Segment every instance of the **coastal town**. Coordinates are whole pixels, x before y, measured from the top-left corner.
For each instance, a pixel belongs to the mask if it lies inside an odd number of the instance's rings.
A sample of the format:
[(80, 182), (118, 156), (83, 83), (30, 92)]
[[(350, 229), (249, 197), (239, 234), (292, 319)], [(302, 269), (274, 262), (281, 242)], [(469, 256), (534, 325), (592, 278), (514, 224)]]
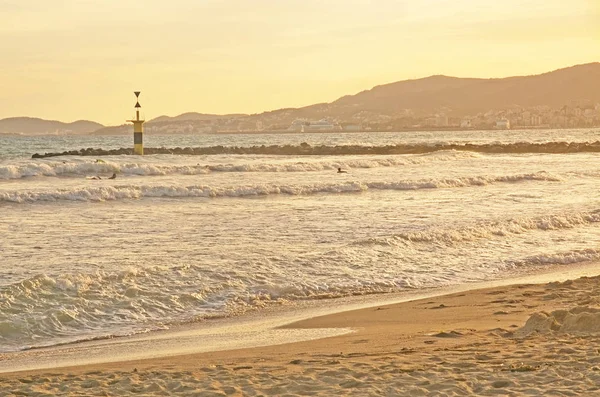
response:
[[(182, 134), (253, 133), (308, 133), (331, 132), (364, 132), (418, 130), (486, 130), (584, 128), (600, 127), (600, 102), (554, 107), (546, 105), (530, 107), (513, 107), (506, 109), (493, 109), (483, 112), (468, 114), (448, 108), (442, 108), (429, 112), (412, 109), (402, 109), (396, 112), (360, 110), (353, 114), (344, 113), (340, 114), (331, 108), (331, 104), (322, 104), (318, 111), (307, 114), (300, 109), (284, 109), (252, 115), (241, 114), (225, 115), (216, 115), (191, 112), (174, 117), (163, 116), (148, 120), (145, 125), (145, 132), (159, 135)], [(0, 134), (35, 135), (45, 134), (54, 135), (84, 134), (99, 135), (124, 135), (130, 133), (130, 125), (107, 126), (88, 121), (80, 121), (73, 123), (63, 123), (30, 118), (13, 118), (0, 120)]]
[(600, 126), (600, 103), (572, 106), (565, 105), (559, 108), (553, 108), (549, 106), (539, 106), (528, 108), (517, 107), (509, 109), (491, 110), (471, 115), (458, 116), (448, 107), (431, 114), (418, 113), (410, 109), (404, 109), (394, 114), (388, 114), (364, 110), (348, 117), (325, 116), (319, 119), (307, 118), (296, 118), (296, 109), (283, 110), (255, 115), (238, 115), (226, 117), (204, 117), (198, 114), (190, 114), (184, 119), (171, 118), (167, 120), (151, 121), (146, 124), (146, 132), (171, 134), (178, 133), (190, 134), (197, 133), (258, 132), (318, 132), (341, 131), (351, 132), (368, 131), (395, 131), (413, 129), (433, 130), (456, 129), (472, 129), (489, 130), (498, 129), (557, 128), (580, 128)]

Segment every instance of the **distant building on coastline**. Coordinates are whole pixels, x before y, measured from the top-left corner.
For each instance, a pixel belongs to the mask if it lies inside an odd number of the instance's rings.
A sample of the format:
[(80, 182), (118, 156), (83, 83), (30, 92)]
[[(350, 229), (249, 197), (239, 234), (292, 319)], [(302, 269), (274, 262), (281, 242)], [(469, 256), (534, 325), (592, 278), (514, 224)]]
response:
[(359, 124), (342, 124), (342, 127), (343, 131), (355, 132), (362, 131), (363, 131), (363, 127)]
[(295, 120), (294, 120), (288, 129), (290, 131), (298, 131), (298, 132), (302, 131), (304, 125), (308, 123), (309, 122), (305, 119), (297, 119)]
[(510, 121), (507, 119), (503, 118), (496, 121), (495, 129), (510, 129)]
[(472, 128), (472, 120), (470, 119), (463, 119), (461, 122), (460, 127), (463, 128)]
[(539, 115), (532, 115), (531, 118), (531, 125), (534, 126), (541, 126), (543, 121), (541, 116)]
[(332, 131), (341, 130), (341, 128), (338, 124), (334, 124), (326, 119), (322, 119), (318, 121), (311, 121), (303, 119), (294, 120), (288, 129), (289, 131), (308, 132), (328, 131)]
[(447, 127), (449, 124), (449, 120), (447, 115), (445, 114), (436, 114), (435, 119), (435, 126), (442, 127)]

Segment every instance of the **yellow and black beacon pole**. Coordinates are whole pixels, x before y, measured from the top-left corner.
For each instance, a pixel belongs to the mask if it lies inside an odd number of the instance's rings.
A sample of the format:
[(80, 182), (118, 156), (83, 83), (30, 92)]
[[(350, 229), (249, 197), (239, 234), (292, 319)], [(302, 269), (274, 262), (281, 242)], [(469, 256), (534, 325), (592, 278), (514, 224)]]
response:
[(136, 95), (136, 103), (135, 107), (136, 111), (136, 116), (134, 120), (126, 120), (133, 123), (134, 131), (134, 155), (143, 155), (143, 124), (146, 120), (140, 119), (140, 110), (141, 106), (139, 103), (139, 96), (141, 92), (135, 90), (134, 94)]

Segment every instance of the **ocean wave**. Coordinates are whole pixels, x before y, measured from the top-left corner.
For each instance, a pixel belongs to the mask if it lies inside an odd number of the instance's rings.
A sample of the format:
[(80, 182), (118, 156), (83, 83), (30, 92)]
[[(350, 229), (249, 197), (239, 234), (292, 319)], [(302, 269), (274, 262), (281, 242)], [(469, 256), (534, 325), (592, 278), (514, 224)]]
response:
[(294, 267), (273, 269), (267, 261), (228, 267), (227, 271), (218, 272), (214, 267), (197, 265), (146, 268), (130, 267), (121, 271), (102, 271), (54, 275), (38, 274), (18, 282), (0, 287), (0, 352), (16, 351), (145, 333), (178, 325), (239, 315), (273, 305), (289, 305), (296, 301), (338, 298), (348, 296), (386, 293), (456, 284), (461, 282), (482, 281), (492, 276), (495, 272), (558, 264), (566, 265), (594, 261), (600, 259), (600, 251), (593, 249), (541, 254), (516, 260), (501, 260), (485, 269), (475, 270), (467, 266), (443, 268), (432, 265), (426, 267), (404, 257), (405, 249), (386, 251), (388, 260), (382, 260), (381, 251), (348, 245), (323, 252), (315, 252), (295, 259)]
[(577, 264), (596, 261), (600, 260), (600, 251), (595, 249), (586, 249), (582, 250), (577, 250), (573, 251), (543, 254), (531, 256), (520, 260), (515, 260), (507, 261), (507, 263), (510, 267), (519, 268), (530, 268), (534, 266), (561, 265), (566, 265)]
[(401, 245), (407, 242), (414, 243), (440, 244), (453, 245), (461, 242), (522, 234), (532, 230), (557, 230), (574, 228), (600, 222), (600, 210), (596, 211), (557, 214), (535, 217), (521, 217), (492, 222), (482, 222), (475, 225), (456, 228), (436, 228), (400, 233), (386, 237), (368, 239), (353, 243), (359, 245), (377, 245), (386, 246)]
[(132, 267), (126, 270), (113, 272), (101, 271), (89, 274), (77, 273), (51, 276), (40, 274), (0, 288), (0, 343), (5, 351), (20, 350), (49, 345), (61, 344), (84, 340), (100, 339), (115, 336), (121, 336), (167, 328), (170, 322), (197, 316), (207, 318), (214, 314), (223, 315), (227, 295), (219, 293), (233, 283), (229, 280), (200, 282), (201, 271), (192, 272), (197, 284), (178, 279), (185, 270), (160, 268), (144, 269)]
[(288, 305), (298, 301), (395, 292), (484, 280), (503, 270), (560, 263), (569, 264), (599, 259), (599, 252), (594, 249), (575, 251), (568, 253), (548, 253), (511, 261), (496, 260), (484, 269), (474, 268), (466, 262), (445, 267), (443, 257), (424, 266), (422, 251), (414, 250), (416, 242), (401, 240), (402, 247), (368, 247), (349, 244), (280, 259), (260, 258), (236, 260), (216, 266), (212, 263), (196, 263), (169, 267), (163, 266), (144, 267), (127, 265), (121, 270), (100, 270), (88, 273), (38, 274), (0, 287), (0, 352), (15, 351), (130, 335), (170, 328), (174, 325), (198, 322), (213, 318), (236, 316), (272, 305)]
[[(485, 153), (565, 153), (600, 152), (600, 141), (592, 142), (566, 142), (548, 142), (538, 143), (526, 142), (504, 143), (484, 143), (480, 144), (466, 143), (429, 143), (401, 144), (381, 146), (350, 145), (332, 146), (321, 145), (316, 147), (305, 143), (297, 145), (279, 145), (242, 147), (232, 146), (226, 146), (171, 148), (144, 148), (144, 154), (210, 155), (219, 154), (252, 154), (275, 155), (355, 155), (376, 154), (380, 155), (403, 154), (420, 154), (448, 150), (467, 151)], [(31, 158), (41, 158), (71, 155), (82, 156), (125, 155), (133, 154), (133, 149), (125, 148), (109, 150), (88, 148), (88, 149), (75, 150), (55, 153), (34, 154)]]
[(546, 172), (511, 175), (466, 177), (410, 181), (386, 182), (367, 182), (353, 181), (333, 183), (299, 184), (280, 185), (272, 184), (259, 184), (240, 186), (228, 186), (224, 187), (201, 185), (178, 186), (174, 185), (122, 185), (85, 187), (39, 191), (29, 191), (21, 190), (0, 192), (0, 202), (29, 203), (35, 202), (72, 201), (102, 201), (128, 199), (157, 198), (166, 197), (175, 198), (200, 197), (209, 198), (232, 197), (245, 197), (279, 195), (289, 195), (293, 196), (323, 194), (358, 193), (373, 190), (411, 190), (481, 186), (497, 183), (515, 183), (525, 181), (546, 181), (557, 182), (563, 179)]
[(40, 274), (0, 288), (0, 352), (14, 351), (129, 335), (169, 328), (173, 325), (239, 315), (274, 304), (278, 305), (297, 300), (334, 298), (352, 295), (390, 292), (394, 288), (410, 288), (407, 282), (400, 284), (393, 280), (377, 280), (351, 279), (350, 275), (340, 275), (333, 269), (335, 282), (326, 274), (317, 273), (293, 277), (279, 277), (270, 270), (263, 274), (261, 264), (253, 263), (258, 276), (235, 270), (219, 273), (204, 266), (189, 265), (171, 268), (142, 268), (134, 267), (121, 271), (99, 271), (87, 274), (82, 273), (53, 275)]
[(435, 161), (444, 162), (476, 157), (477, 154), (452, 151), (418, 156), (373, 157), (353, 159), (325, 160), (286, 162), (269, 162), (264, 160), (260, 162), (250, 162), (238, 164), (167, 164), (140, 162), (125, 162), (106, 160), (95, 162), (72, 161), (52, 162), (26, 161), (18, 164), (0, 165), (0, 179), (17, 179), (29, 177), (61, 177), (109, 174), (114, 172), (124, 175), (153, 176), (176, 175), (201, 175), (213, 172), (310, 172), (328, 170), (334, 170), (340, 167), (351, 169), (366, 168), (391, 167), (406, 165), (416, 165)]
[(38, 177), (43, 176), (47, 177), (70, 176), (80, 176), (94, 174), (110, 173), (119, 171), (119, 167), (116, 163), (102, 162), (44, 162), (27, 161), (16, 164), (0, 165), (0, 180), (17, 179), (29, 177)]

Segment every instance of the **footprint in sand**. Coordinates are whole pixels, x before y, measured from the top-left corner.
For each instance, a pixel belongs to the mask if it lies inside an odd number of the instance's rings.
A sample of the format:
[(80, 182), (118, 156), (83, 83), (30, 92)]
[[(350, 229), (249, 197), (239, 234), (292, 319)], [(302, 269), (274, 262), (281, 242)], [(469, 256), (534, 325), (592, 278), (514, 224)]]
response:
[(498, 300), (494, 300), (489, 303), (504, 303), (508, 301), (505, 299), (496, 299)]

